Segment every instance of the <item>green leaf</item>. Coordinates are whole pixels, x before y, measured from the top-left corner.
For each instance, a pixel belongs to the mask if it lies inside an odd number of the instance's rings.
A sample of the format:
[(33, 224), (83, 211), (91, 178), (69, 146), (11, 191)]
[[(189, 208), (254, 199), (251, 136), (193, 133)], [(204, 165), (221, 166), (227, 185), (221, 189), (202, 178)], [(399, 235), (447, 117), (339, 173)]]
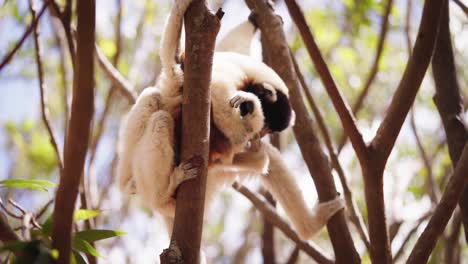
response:
[(95, 241), (101, 240), (113, 237), (120, 236), (127, 234), (128, 233), (120, 231), (114, 230), (83, 230), (85, 231), (76, 232), (75, 234), (75, 238), (81, 239), (91, 243)]
[(86, 241), (75, 237), (73, 241), (73, 248), (81, 252), (92, 255), (92, 256), (101, 257), (100, 253), (88, 242)]
[(56, 185), (55, 183), (48, 181), (44, 180), (24, 179), (9, 179), (1, 181), (0, 182), (0, 187), (7, 188), (13, 188), (32, 189), (42, 191), (46, 191), (48, 190), (44, 187), (55, 187)]
[(50, 215), (46, 220), (42, 226), (42, 232), (44, 236), (50, 236), (51, 234), (52, 225), (53, 221), (52, 215)]
[(82, 255), (77, 251), (75, 250), (73, 250), (73, 254), (72, 263), (79, 264), (86, 264), (86, 262)]
[(101, 210), (94, 210), (80, 209), (74, 212), (74, 222), (90, 219), (95, 217), (101, 213)]

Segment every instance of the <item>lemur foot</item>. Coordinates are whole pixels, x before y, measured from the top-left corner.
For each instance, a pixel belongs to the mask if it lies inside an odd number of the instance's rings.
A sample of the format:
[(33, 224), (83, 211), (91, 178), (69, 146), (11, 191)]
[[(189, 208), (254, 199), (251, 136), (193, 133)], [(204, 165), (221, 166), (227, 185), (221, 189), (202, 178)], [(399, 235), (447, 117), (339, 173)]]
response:
[(253, 113), (254, 109), (254, 104), (250, 99), (237, 95), (231, 99), (229, 103), (230, 103), (231, 107), (240, 109), (240, 113), (242, 117), (243, 117), (249, 114)]
[(300, 224), (296, 227), (298, 232), (299, 237), (304, 240), (308, 240), (316, 234), (328, 223), (329, 219), (339, 211), (345, 207), (345, 203), (343, 199), (338, 197), (330, 201), (320, 203), (315, 206), (312, 211), (311, 217), (304, 222)]
[(316, 205), (316, 211), (318, 215), (326, 216), (327, 220), (335, 214), (336, 212), (345, 207), (345, 202), (342, 198), (338, 197), (330, 201), (320, 203)]
[(174, 172), (173, 179), (174, 182), (172, 183), (175, 188), (183, 182), (192, 179), (196, 178), (198, 176), (200, 167), (201, 167), (203, 161), (202, 160), (195, 157), (187, 161), (183, 162), (181, 162), (181, 164), (175, 168)]

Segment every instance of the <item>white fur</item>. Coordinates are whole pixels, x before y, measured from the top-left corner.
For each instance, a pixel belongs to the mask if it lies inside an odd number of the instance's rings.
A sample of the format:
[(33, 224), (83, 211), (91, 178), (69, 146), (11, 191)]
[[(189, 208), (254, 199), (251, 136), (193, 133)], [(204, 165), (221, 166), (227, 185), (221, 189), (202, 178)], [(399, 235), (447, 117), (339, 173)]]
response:
[[(231, 143), (235, 156), (221, 164), (213, 164), (208, 169), (206, 193), (206, 207), (214, 195), (222, 186), (229, 185), (235, 180), (252, 176), (261, 178), (263, 183), (272, 193), (289, 215), (300, 236), (305, 239), (316, 233), (338, 209), (343, 208), (343, 201), (339, 199), (320, 204), (311, 210), (307, 208), (299, 188), (292, 175), (283, 162), (278, 151), (268, 143), (264, 143), (254, 140), (255, 148), (246, 148), (247, 144), (260, 132), (264, 125), (264, 118), (259, 98), (251, 93), (239, 91), (240, 87), (248, 81), (255, 83), (266, 83), (266, 89), (273, 87), (288, 96), (288, 89), (279, 76), (268, 66), (247, 56), (230, 52), (216, 52), (213, 61), (211, 88), (212, 107), (215, 126), (221, 130)], [(168, 228), (172, 229), (172, 219), (175, 213), (175, 201), (173, 195), (177, 187), (182, 181), (195, 177), (198, 170), (189, 163), (183, 163), (176, 167), (174, 160), (174, 116), (180, 110), (183, 73), (176, 61), (183, 15), (191, 0), (176, 1), (166, 24), (161, 46), (161, 58), (163, 69), (155, 87), (146, 88), (140, 95), (127, 116), (122, 122), (119, 137), (117, 172), (121, 189), (128, 192), (135, 190), (142, 196), (145, 205), (164, 215)], [(238, 107), (233, 107), (229, 102), (236, 96), (253, 103), (254, 111), (244, 117), (240, 115)]]
[(225, 52), (227, 51), (236, 53), (241, 54), (249, 55), (250, 52), (251, 42), (255, 34), (256, 30), (254, 26), (251, 22), (247, 20), (229, 31), (227, 35), (220, 40), (216, 46), (216, 52)]

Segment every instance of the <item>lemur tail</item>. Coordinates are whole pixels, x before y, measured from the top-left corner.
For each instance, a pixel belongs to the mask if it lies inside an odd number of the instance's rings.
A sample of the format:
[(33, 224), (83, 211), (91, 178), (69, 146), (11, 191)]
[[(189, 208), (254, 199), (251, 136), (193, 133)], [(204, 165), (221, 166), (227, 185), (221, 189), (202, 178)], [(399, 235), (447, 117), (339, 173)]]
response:
[(162, 69), (166, 75), (170, 78), (174, 76), (179, 69), (180, 65), (177, 65), (177, 60), (180, 43), (180, 39), (182, 26), (183, 17), (185, 12), (192, 0), (175, 0), (174, 4), (168, 17), (165, 24), (160, 46), (160, 56), (162, 65)]

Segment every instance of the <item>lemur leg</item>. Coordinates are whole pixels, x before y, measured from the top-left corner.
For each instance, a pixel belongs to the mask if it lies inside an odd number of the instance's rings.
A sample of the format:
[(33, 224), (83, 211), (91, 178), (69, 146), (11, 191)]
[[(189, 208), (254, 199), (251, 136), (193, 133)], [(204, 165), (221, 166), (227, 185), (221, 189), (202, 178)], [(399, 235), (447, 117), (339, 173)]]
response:
[(338, 210), (344, 208), (344, 201), (339, 198), (326, 202), (317, 204), (311, 211), (306, 204), (303, 195), (292, 174), (282, 159), (278, 150), (268, 143), (263, 143), (270, 160), (269, 173), (265, 176), (261, 177), (264, 186), (271, 192), (274, 197), (282, 206), (291, 220), (301, 238), (305, 240), (309, 239), (319, 231)]
[(123, 119), (119, 132), (118, 157), (118, 161), (116, 169), (117, 175), (119, 182), (120, 189), (127, 193), (135, 193), (135, 186), (132, 177), (132, 158), (134, 155), (134, 150), (137, 143), (140, 140), (144, 133), (150, 116), (161, 107), (161, 97), (155, 88), (147, 88), (138, 98), (136, 103), (132, 107), (128, 114)]
[(173, 151), (174, 139), (173, 133), (174, 125), (174, 121), (171, 115), (165, 111), (156, 111), (149, 119), (143, 134), (141, 138), (136, 145), (133, 155), (133, 176), (136, 182), (137, 191), (142, 197), (144, 202), (150, 207), (157, 209), (169, 201), (173, 193), (168, 190), (171, 183), (171, 178), (174, 168), (174, 149)]
[(250, 151), (239, 153), (235, 155), (232, 164), (219, 164), (211, 165), (208, 170), (207, 182), (205, 196), (205, 207), (208, 208), (215, 193), (224, 186), (229, 186), (238, 178), (241, 180), (249, 177), (250, 176), (255, 177), (267, 173), (269, 159), (263, 148), (261, 148), (255, 151)]

